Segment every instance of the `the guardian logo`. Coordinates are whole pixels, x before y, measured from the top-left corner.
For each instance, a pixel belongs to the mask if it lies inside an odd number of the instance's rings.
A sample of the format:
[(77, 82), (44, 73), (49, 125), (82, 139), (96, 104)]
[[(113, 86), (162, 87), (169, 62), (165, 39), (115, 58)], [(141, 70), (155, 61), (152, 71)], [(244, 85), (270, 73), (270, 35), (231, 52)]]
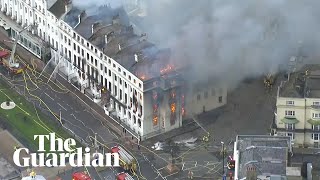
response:
[[(96, 152), (91, 154), (90, 152), (90, 148), (84, 148), (84, 153), (82, 148), (71, 148), (76, 146), (76, 142), (74, 139), (70, 138), (63, 141), (63, 139), (55, 137), (55, 133), (51, 133), (48, 135), (34, 135), (34, 140), (38, 139), (39, 145), (38, 152), (29, 154), (29, 149), (25, 148), (20, 148), (15, 151), (13, 155), (13, 160), (16, 165), (20, 167), (30, 167), (28, 166), (37, 167), (62, 167), (66, 166), (66, 161), (68, 158), (70, 166), (75, 167), (80, 167), (84, 166), (89, 167), (119, 167), (119, 153), (108, 153), (104, 154)], [(48, 140), (50, 143), (50, 151), (45, 152), (45, 142)], [(21, 153), (25, 153), (29, 156), (25, 157), (21, 157)]]

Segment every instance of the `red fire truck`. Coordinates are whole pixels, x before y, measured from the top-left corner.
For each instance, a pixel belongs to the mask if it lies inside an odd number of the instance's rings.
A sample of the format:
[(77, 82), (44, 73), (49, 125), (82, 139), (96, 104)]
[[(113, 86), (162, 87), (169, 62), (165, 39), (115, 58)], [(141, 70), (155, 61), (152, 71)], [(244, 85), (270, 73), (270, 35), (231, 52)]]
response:
[(123, 172), (118, 174), (117, 173), (117, 177), (116, 180), (134, 180), (133, 177), (128, 174), (128, 173)]
[(120, 161), (120, 165), (124, 170), (132, 172), (136, 172), (137, 168), (137, 164), (136, 161), (133, 156), (126, 151), (123, 147), (119, 146), (115, 146), (111, 148), (111, 153), (118, 153), (119, 155)]
[(84, 172), (77, 172), (73, 173), (72, 178), (73, 176), (73, 180), (92, 180), (88, 174)]

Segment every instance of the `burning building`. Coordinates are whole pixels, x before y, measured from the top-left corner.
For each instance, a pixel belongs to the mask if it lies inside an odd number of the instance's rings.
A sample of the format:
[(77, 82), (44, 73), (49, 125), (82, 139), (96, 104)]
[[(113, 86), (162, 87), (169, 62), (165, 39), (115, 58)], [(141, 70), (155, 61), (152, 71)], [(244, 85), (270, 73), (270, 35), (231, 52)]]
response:
[[(213, 107), (197, 102), (189, 108), (196, 111), (188, 110), (189, 95), (185, 90), (187, 81), (179, 71), (184, 68), (178, 66), (170, 61), (170, 49), (158, 49), (154, 44), (148, 42), (146, 34), (139, 35), (135, 34), (124, 9), (120, 8), (113, 9), (109, 6), (103, 6), (98, 9), (95, 15), (89, 15), (84, 11), (72, 6), (71, 1), (60, 0), (40, 1), (35, 4), (29, 1), (16, 0), (19, 2), (1, 1), (1, 10), (5, 12), (13, 9), (18, 15), (24, 14), (26, 25), (37, 24), (37, 36), (51, 44), (51, 62), (57, 66), (59, 74), (103, 108), (106, 114), (123, 126), (131, 134), (143, 140), (150, 137), (182, 126), (182, 119), (188, 112), (201, 113), (195, 104), (200, 104), (201, 108), (205, 105), (205, 110), (209, 110)], [(25, 15), (22, 7), (25, 7), (27, 13)], [(33, 11), (34, 7), (40, 11)]]

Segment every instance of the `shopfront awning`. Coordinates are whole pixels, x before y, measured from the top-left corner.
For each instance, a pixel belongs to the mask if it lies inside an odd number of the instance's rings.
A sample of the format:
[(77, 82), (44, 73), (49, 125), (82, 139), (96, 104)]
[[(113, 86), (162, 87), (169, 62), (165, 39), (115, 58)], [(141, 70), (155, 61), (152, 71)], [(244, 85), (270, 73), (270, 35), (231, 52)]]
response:
[(280, 120), (282, 121), (282, 122), (286, 124), (295, 124), (299, 122), (300, 121), (295, 118), (292, 118), (286, 117)]
[(312, 125), (320, 125), (320, 120), (316, 120), (310, 119), (306, 121)]

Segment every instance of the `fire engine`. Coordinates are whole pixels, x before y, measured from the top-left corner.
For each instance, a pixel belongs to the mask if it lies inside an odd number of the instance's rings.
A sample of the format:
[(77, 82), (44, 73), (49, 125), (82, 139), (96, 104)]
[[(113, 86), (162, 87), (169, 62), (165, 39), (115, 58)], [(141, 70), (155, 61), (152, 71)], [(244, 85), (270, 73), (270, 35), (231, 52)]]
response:
[(111, 148), (111, 153), (118, 153), (120, 158), (120, 165), (124, 170), (129, 171), (136, 172), (137, 168), (137, 164), (136, 161), (132, 155), (128, 153), (125, 149), (120, 146), (115, 146)]
[(20, 63), (15, 63), (12, 61), (10, 61), (11, 57), (9, 56), (10, 52), (6, 50), (1, 50), (0, 53), (0, 65), (4, 66), (10, 73), (14, 74), (18, 74), (22, 73), (25, 68), (26, 67), (19, 64)]
[[(11, 53), (7, 50), (1, 50), (0, 53), (0, 65), (2, 65), (10, 72), (8, 73), (15, 74), (19, 74), (23, 72), (26, 68), (27, 67), (21, 64), (22, 63), (15, 62), (15, 55), (17, 44), (20, 38), (20, 33), (21, 33), (26, 30), (29, 26), (17, 33), (13, 46)], [(8, 55), (10, 54), (10, 56)]]
[(228, 158), (227, 166), (229, 170), (234, 170), (235, 168), (235, 161), (230, 155)]
[(134, 178), (127, 173), (123, 172), (118, 174), (117, 173), (116, 180), (134, 180)]
[(75, 172), (74, 174), (73, 172), (72, 179), (73, 180), (91, 180), (90, 176), (86, 173), (84, 172)]

